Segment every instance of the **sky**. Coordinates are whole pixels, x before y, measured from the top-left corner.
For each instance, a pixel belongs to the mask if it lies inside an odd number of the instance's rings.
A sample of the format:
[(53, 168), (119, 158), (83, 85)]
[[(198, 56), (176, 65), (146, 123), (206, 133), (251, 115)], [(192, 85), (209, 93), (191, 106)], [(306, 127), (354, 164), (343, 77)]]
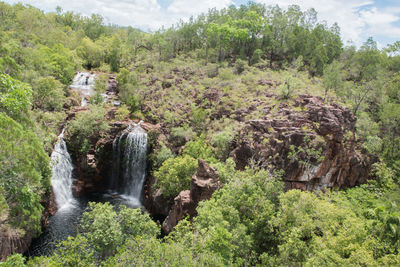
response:
[[(248, 1), (242, 0), (69, 0), (65, 1), (55, 0), (4, 0), (8, 3), (19, 3), (29, 4), (48, 12), (54, 11), (58, 5), (65, 11), (73, 11), (87, 16), (94, 13), (102, 15), (107, 23), (117, 24), (123, 26), (132, 26), (147, 31), (153, 31), (163, 27), (168, 27), (182, 19), (186, 20), (191, 16), (195, 16), (212, 8), (220, 9), (232, 5), (240, 6)], [(256, 2), (263, 3), (267, 5), (278, 5), (284, 8), (294, 4), (298, 5), (304, 10), (314, 7), (318, 14), (319, 20), (324, 20), (330, 25), (337, 21), (341, 29), (342, 39), (345, 45), (352, 44), (359, 46), (369, 37), (373, 37), (381, 48), (400, 39), (400, 0), (291, 0), (252, 0)]]

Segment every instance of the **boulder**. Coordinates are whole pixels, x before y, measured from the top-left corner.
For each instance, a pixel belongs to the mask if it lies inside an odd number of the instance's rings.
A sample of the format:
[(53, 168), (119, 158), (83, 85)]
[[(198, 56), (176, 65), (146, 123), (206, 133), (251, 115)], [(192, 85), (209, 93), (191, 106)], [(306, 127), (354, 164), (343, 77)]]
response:
[(220, 186), (219, 176), (218, 171), (214, 168), (210, 166), (203, 160), (199, 158), (198, 163), (198, 169), (196, 173), (192, 178), (190, 188), (190, 190), (181, 191), (177, 197), (175, 197), (173, 206), (162, 225), (163, 232), (167, 234), (172, 231), (172, 230), (184, 216), (193, 217), (197, 215), (196, 209), (200, 201), (210, 199), (212, 195)]

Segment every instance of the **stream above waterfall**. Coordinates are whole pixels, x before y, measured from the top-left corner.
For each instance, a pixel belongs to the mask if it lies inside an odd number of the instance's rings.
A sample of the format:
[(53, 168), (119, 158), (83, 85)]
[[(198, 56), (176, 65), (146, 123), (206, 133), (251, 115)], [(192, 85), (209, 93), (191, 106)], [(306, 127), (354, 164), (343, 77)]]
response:
[(71, 85), (70, 84), (70, 88), (80, 92), (81, 96), (81, 106), (85, 106), (89, 103), (88, 102), (85, 97), (90, 97), (94, 95), (94, 91), (95, 79), (96, 75), (92, 73), (88, 72), (78, 72), (75, 76)]

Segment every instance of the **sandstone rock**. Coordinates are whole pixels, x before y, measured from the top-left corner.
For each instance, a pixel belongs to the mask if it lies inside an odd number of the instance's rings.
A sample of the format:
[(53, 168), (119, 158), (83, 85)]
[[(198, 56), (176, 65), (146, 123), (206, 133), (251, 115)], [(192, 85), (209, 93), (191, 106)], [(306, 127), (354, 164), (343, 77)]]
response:
[(166, 219), (164, 221), (162, 225), (163, 230), (166, 234), (167, 233), (171, 232), (172, 230), (184, 216), (190, 214), (193, 210), (194, 204), (191, 199), (191, 195), (190, 190), (186, 190), (181, 192), (180, 192), (178, 196), (174, 198), (174, 205)]
[(212, 197), (213, 192), (217, 190), (220, 186), (219, 175), (218, 171), (214, 168), (210, 166), (203, 160), (199, 159), (198, 162), (198, 169), (196, 174), (192, 178), (190, 188), (190, 196), (193, 203), (198, 204), (202, 200), (208, 199)]
[(4, 261), (9, 256), (15, 253), (21, 253), (21, 254), (27, 251), (32, 240), (32, 237), (28, 234), (21, 236), (21, 234), (16, 231), (9, 230), (0, 228), (0, 261)]
[(171, 232), (172, 230), (183, 217), (187, 215), (191, 217), (198, 215), (196, 211), (197, 206), (200, 201), (210, 199), (212, 195), (220, 186), (219, 176), (218, 171), (214, 168), (210, 166), (203, 160), (199, 158), (198, 163), (198, 169), (195, 175), (194, 174), (191, 181), (190, 190), (181, 191), (178, 196), (174, 200), (174, 204), (167, 217), (162, 224), (162, 228), (165, 233)]
[[(347, 109), (335, 104), (326, 104), (322, 98), (308, 95), (300, 95), (295, 102), (294, 109), (284, 102), (279, 105), (278, 114), (274, 114), (274, 118), (267, 118), (246, 121), (243, 126), (231, 155), (236, 162), (237, 168), (242, 169), (249, 163), (249, 158), (266, 165), (272, 165), (277, 169), (281, 169), (285, 171), (284, 179), (287, 189), (318, 190), (335, 187), (341, 188), (354, 186), (365, 182), (368, 176), (369, 170), (374, 158), (361, 155), (356, 149), (358, 145), (354, 139), (356, 117)], [(293, 160), (289, 158), (289, 153), (293, 147), (302, 147), (304, 151), (300, 151)], [(315, 157), (309, 155), (308, 151), (321, 151), (324, 160), (319, 160)], [(305, 161), (309, 164), (300, 163)]]

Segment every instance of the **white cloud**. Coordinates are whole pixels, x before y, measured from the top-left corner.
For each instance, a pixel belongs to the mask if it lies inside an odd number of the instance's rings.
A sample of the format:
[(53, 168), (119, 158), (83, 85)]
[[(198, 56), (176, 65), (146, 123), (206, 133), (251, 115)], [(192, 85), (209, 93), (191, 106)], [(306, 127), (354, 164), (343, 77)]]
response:
[(368, 10), (364, 10), (360, 11), (360, 16), (365, 22), (368, 26), (368, 32), (372, 36), (381, 35), (386, 36), (392, 38), (400, 38), (400, 27), (394, 26), (394, 23), (400, 20), (400, 16), (395, 14), (392, 12), (388, 12), (388, 10), (384, 11), (380, 11), (375, 7)]
[(157, 0), (120, 0), (116, 1), (110, 0), (71, 0), (67, 1), (49, 0), (6, 0), (6, 2), (13, 3), (20, 2), (33, 5), (46, 11), (54, 11), (56, 6), (61, 6), (66, 11), (71, 11), (78, 12), (84, 15), (90, 15), (94, 13), (100, 14), (105, 18), (107, 22), (124, 26), (130, 25), (136, 27), (146, 30), (156, 30), (163, 26), (168, 27), (182, 19), (187, 20), (190, 16), (199, 14), (206, 11), (211, 8), (215, 7), (219, 9), (226, 7), (232, 4), (232, 0), (207, 0), (201, 1), (197, 0), (174, 0), (167, 9), (162, 9)]
[(172, 13), (178, 15), (190, 16), (195, 14), (199, 14), (203, 12), (207, 12), (208, 10), (209, 9), (214, 8), (221, 9), (230, 5), (231, 4), (233, 4), (232, 0), (217, 0), (219, 1), (211, 0), (206, 0), (202, 1), (196, 0), (174, 0), (171, 4), (167, 9), (167, 13)]

